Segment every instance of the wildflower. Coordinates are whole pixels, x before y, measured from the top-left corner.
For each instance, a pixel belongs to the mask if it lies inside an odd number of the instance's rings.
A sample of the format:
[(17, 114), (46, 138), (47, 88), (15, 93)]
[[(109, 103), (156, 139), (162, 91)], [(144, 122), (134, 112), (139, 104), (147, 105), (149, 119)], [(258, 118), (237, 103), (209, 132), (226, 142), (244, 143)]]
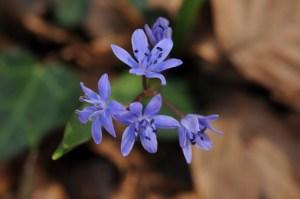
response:
[(125, 130), (122, 137), (121, 150), (123, 156), (127, 156), (133, 148), (136, 138), (140, 138), (141, 143), (145, 150), (151, 153), (157, 153), (157, 140), (156, 136), (158, 128), (167, 129), (177, 128), (180, 124), (175, 119), (169, 116), (163, 115), (156, 115), (160, 111), (161, 105), (161, 96), (156, 94), (150, 101), (144, 110), (142, 104), (139, 102), (130, 103), (129, 107), (129, 111), (126, 111), (118, 116), (117, 119), (122, 123), (129, 126)]
[(171, 39), (172, 35), (172, 29), (173, 28), (169, 27), (169, 22), (166, 18), (160, 17), (159, 17), (153, 25), (151, 29), (147, 23), (144, 27), (144, 28), (147, 35), (152, 46), (154, 46), (160, 41), (163, 39), (167, 38)]
[(135, 59), (125, 50), (118, 46), (113, 44), (111, 45), (113, 52), (117, 58), (127, 65), (131, 68), (129, 71), (132, 75), (133, 74), (140, 76), (144, 76), (148, 78), (159, 78), (162, 85), (166, 85), (166, 78), (160, 73), (168, 69), (176, 67), (182, 64), (182, 60), (173, 58), (166, 59), (170, 52), (173, 46), (173, 43), (171, 39), (167, 38), (160, 41), (153, 47), (151, 51), (149, 50), (149, 46), (147, 38), (143, 30), (142, 29), (138, 29), (134, 31), (131, 39), (132, 43), (132, 47), (134, 54)]
[(80, 83), (82, 91), (84, 92), (84, 96), (80, 97), (80, 101), (88, 103), (92, 105), (86, 107), (81, 110), (77, 110), (78, 118), (81, 123), (85, 124), (89, 121), (93, 122), (91, 130), (93, 140), (96, 144), (100, 144), (102, 140), (102, 127), (111, 135), (116, 138), (116, 134), (113, 126), (112, 117), (113, 116), (121, 111), (124, 111), (125, 109), (121, 104), (113, 100), (109, 100), (111, 92), (110, 84), (107, 73), (101, 76), (98, 82), (98, 93), (97, 93), (90, 89), (84, 86), (82, 82)]
[(186, 160), (189, 163), (191, 163), (192, 157), (191, 144), (201, 149), (208, 150), (212, 149), (212, 143), (210, 139), (206, 133), (205, 134), (206, 129), (208, 129), (216, 133), (221, 134), (223, 133), (214, 128), (210, 125), (210, 121), (216, 120), (219, 116), (215, 114), (213, 115), (205, 116), (193, 114), (187, 114), (181, 121), (181, 125), (178, 129), (179, 138), (179, 142)]

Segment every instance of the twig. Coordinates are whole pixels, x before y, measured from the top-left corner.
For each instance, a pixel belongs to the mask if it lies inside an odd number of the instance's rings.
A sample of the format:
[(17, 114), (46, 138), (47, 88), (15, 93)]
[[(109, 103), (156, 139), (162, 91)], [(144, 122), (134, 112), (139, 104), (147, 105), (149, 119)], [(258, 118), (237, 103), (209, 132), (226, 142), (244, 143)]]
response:
[(142, 83), (144, 91), (147, 91), (148, 89), (147, 80), (145, 76), (142, 76)]
[(23, 172), (21, 178), (20, 186), (17, 195), (17, 199), (27, 199), (31, 198), (32, 194), (33, 184), (33, 176), (35, 169), (36, 162), (38, 155), (37, 151), (31, 150), (26, 160)]
[(39, 36), (54, 42), (59, 43), (66, 43), (79, 42), (79, 39), (63, 29), (48, 23), (44, 20), (38, 17), (34, 16), (27, 16), (29, 17), (25, 17), (22, 21), (24, 27), (33, 33)]
[[(147, 90), (149, 89), (148, 87), (147, 80), (145, 76), (143, 76), (142, 79), (143, 91), (136, 96), (132, 102), (139, 101), (140, 101), (145, 97), (151, 97), (157, 94), (157, 91), (155, 90)], [(163, 97), (162, 100), (163, 103), (166, 107), (180, 118), (183, 118), (186, 114), (177, 108), (172, 102), (168, 100)]]
[(164, 98), (163, 99), (163, 104), (170, 110), (174, 113), (180, 118), (184, 117), (185, 115), (185, 113), (181, 111), (171, 102)]

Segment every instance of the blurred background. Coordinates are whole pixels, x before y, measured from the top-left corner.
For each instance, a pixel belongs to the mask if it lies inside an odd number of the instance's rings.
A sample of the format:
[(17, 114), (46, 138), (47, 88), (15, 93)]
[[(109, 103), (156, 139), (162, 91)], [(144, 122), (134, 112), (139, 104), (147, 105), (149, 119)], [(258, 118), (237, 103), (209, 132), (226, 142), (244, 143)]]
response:
[[(0, 199), (214, 199), (296, 199), (300, 198), (300, 28), (300, 1), (295, 0), (20, 0), (0, 0)], [(120, 141), (122, 126), (117, 124), (119, 135), (117, 141), (105, 134), (102, 145), (96, 145), (89, 141), (90, 127), (81, 125), (74, 116), (74, 110), (80, 107), (78, 100), (80, 94), (79, 81), (95, 89), (100, 75), (108, 72), (111, 80), (114, 98), (127, 104), (141, 91), (140, 78), (127, 75), (129, 69), (115, 58), (110, 48), (111, 42), (130, 49), (130, 37), (134, 29), (143, 27), (146, 22), (150, 25), (160, 16), (168, 17), (173, 29), (174, 48), (171, 56), (183, 59), (184, 65), (167, 72), (168, 86), (160, 90), (164, 96), (172, 101), (183, 111), (204, 114), (219, 113), (220, 119), (212, 124), (224, 132), (224, 136), (210, 135), (215, 146), (210, 152), (194, 149), (192, 165), (186, 164), (177, 140), (176, 132), (160, 132), (158, 154), (150, 155), (137, 144), (130, 156), (123, 158), (120, 152)]]

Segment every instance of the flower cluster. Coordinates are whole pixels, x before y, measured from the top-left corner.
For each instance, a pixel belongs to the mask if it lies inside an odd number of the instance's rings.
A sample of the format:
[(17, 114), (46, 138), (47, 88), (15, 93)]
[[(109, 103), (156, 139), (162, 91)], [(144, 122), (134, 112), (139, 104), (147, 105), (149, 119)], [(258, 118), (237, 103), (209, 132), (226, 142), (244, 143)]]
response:
[[(89, 105), (82, 109), (76, 111), (79, 121), (85, 125), (90, 120), (92, 123), (91, 132), (93, 140), (96, 144), (100, 144), (102, 140), (102, 126), (111, 136), (116, 137), (116, 135), (113, 124), (113, 119), (127, 126), (122, 134), (121, 151), (122, 155), (126, 156), (131, 152), (136, 140), (139, 140), (145, 150), (150, 153), (156, 153), (158, 146), (157, 137), (158, 129), (177, 129), (178, 133), (180, 147), (181, 147), (186, 160), (189, 164), (192, 158), (191, 145), (194, 145), (199, 148), (206, 150), (211, 149), (212, 143), (206, 132), (207, 129), (219, 134), (222, 133), (211, 126), (210, 122), (217, 119), (219, 115), (213, 115), (205, 116), (194, 114), (187, 114), (178, 120), (170, 116), (159, 114), (163, 101), (163, 97), (159, 94), (153, 95), (149, 102), (144, 108), (141, 102), (137, 101), (132, 103), (126, 108), (118, 102), (110, 99), (111, 89), (108, 75), (105, 74), (100, 77), (98, 84), (98, 93), (88, 88), (82, 83), (80, 84), (84, 95), (79, 101), (88, 103)], [(152, 27), (145, 25), (144, 29), (138, 29), (134, 31), (131, 38), (133, 57), (125, 49), (113, 44), (111, 46), (113, 52), (118, 59), (130, 67), (129, 73), (147, 78), (156, 78), (160, 79), (162, 86), (167, 84), (165, 77), (161, 73), (165, 70), (179, 66), (183, 63), (180, 59), (172, 58), (168, 57), (173, 47), (172, 34), (172, 30), (167, 19), (159, 17)], [(143, 93), (148, 91), (144, 89)]]

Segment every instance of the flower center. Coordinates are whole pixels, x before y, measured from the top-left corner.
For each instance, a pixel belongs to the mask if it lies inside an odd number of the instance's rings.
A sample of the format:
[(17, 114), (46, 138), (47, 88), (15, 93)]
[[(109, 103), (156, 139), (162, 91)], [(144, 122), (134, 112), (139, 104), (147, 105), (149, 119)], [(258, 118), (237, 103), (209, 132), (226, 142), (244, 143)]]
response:
[[(154, 120), (152, 118), (142, 117), (138, 120), (135, 131), (135, 136), (138, 137), (136, 136), (145, 134), (142, 132), (145, 132), (150, 129), (147, 128), (150, 128), (152, 133), (157, 133), (157, 130), (154, 124)], [(151, 138), (149, 136), (145, 135), (145, 137), (146, 139), (151, 140)]]
[(95, 104), (94, 102), (94, 105), (97, 109), (99, 111), (104, 111), (102, 110), (106, 109), (106, 107), (107, 107), (105, 102), (103, 101), (98, 100)]

